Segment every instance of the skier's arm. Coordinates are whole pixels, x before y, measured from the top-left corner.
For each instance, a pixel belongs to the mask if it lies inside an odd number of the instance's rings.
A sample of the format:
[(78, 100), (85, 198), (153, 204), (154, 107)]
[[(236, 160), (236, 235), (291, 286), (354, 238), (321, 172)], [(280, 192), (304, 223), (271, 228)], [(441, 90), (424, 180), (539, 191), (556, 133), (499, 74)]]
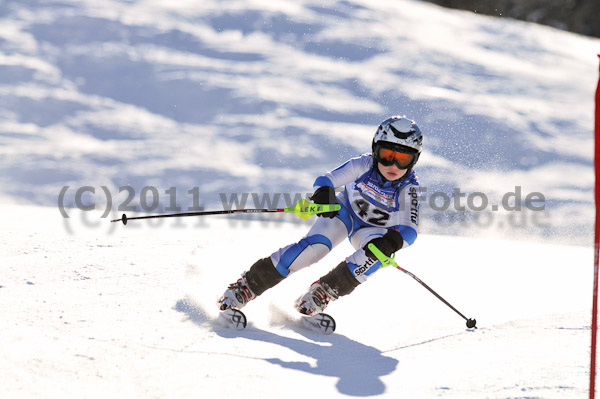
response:
[(366, 172), (367, 172), (372, 164), (372, 159), (370, 155), (366, 154), (359, 157), (352, 158), (340, 166), (333, 170), (328, 172), (323, 175), (318, 177), (313, 185), (315, 189), (326, 186), (336, 188), (343, 186), (356, 180)]
[[(334, 205), (338, 203), (336, 196), (335, 189), (329, 186), (323, 186), (318, 188), (310, 198), (315, 204), (323, 204)], [(335, 217), (338, 213), (337, 209), (336, 211), (325, 212), (317, 213), (317, 217), (322, 217), (331, 218)]]
[(403, 241), (401, 246), (398, 249), (407, 247), (413, 244), (416, 240), (418, 233), (416, 229), (410, 226), (399, 225), (401, 226), (395, 226), (394, 230), (398, 232), (401, 236)]
[(366, 245), (363, 248), (367, 256), (375, 260), (376, 257), (368, 247), (369, 244), (373, 244), (383, 253), (388, 257), (402, 248), (410, 246), (416, 239), (417, 231), (408, 226), (394, 226), (396, 227), (388, 230), (385, 235), (376, 238), (372, 240)]
[[(338, 204), (336, 197), (335, 188), (342, 186), (355, 180), (368, 170), (372, 162), (369, 155), (364, 155), (360, 157), (352, 158), (342, 165), (332, 171), (328, 172), (317, 178), (314, 184), (315, 193), (309, 198), (317, 204)], [(330, 212), (318, 213), (317, 216), (331, 218), (335, 217), (339, 211)]]
[(377, 259), (373, 252), (368, 248), (369, 244), (373, 244), (383, 253), (388, 257), (397, 251), (402, 248), (404, 240), (401, 234), (397, 230), (391, 229), (386, 232), (385, 235), (373, 239), (362, 248), (367, 256), (373, 259)]
[(418, 183), (415, 185), (409, 185), (404, 190), (404, 194), (401, 198), (400, 211), (398, 217), (397, 225), (391, 227), (402, 236), (403, 243), (398, 249), (408, 247), (414, 243), (418, 235), (419, 211), (419, 196), (420, 190)]

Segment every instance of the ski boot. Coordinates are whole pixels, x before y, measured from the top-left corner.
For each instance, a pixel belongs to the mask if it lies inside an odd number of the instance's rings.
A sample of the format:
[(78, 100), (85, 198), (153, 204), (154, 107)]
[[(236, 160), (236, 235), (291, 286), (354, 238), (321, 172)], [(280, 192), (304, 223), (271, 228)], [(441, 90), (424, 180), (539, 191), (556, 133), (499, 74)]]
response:
[(222, 311), (232, 308), (237, 309), (243, 308), (247, 303), (256, 298), (256, 296), (249, 288), (245, 277), (246, 273), (244, 273), (241, 278), (234, 283), (230, 284), (222, 296), (218, 301), (219, 309)]
[(309, 316), (322, 313), (330, 301), (337, 299), (337, 296), (329, 293), (327, 287), (321, 284), (320, 280), (316, 280), (310, 287), (307, 293), (305, 294), (296, 301), (296, 309), (301, 313)]

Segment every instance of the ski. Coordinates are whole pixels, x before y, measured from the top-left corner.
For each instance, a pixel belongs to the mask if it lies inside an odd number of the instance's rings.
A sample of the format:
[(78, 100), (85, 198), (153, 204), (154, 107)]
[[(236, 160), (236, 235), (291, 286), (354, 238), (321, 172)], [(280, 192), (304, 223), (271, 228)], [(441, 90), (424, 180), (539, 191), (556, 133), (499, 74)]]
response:
[(323, 334), (328, 335), (334, 332), (336, 328), (336, 324), (334, 318), (327, 314), (323, 313), (319, 313), (311, 316), (302, 316), (302, 323), (304, 327), (311, 331), (318, 332)]
[[(302, 316), (302, 326), (311, 331), (323, 334), (328, 335), (334, 332), (336, 328), (336, 323), (332, 316), (324, 313), (319, 313), (311, 316)], [(247, 319), (245, 315), (242, 311), (236, 309), (230, 308), (219, 313), (218, 321), (224, 327), (236, 330), (243, 330), (247, 325)]]
[(238, 330), (242, 330), (246, 327), (247, 323), (247, 319), (244, 313), (236, 309), (231, 308), (220, 312), (219, 317), (220, 322), (224, 327), (233, 329)]

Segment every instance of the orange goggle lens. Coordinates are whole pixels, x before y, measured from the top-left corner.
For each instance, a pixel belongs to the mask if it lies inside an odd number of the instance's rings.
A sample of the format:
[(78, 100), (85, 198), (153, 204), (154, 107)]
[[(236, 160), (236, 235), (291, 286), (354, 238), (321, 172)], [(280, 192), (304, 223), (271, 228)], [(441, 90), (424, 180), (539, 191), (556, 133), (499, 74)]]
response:
[(379, 151), (378, 157), (379, 162), (386, 166), (390, 166), (395, 163), (400, 169), (406, 169), (413, 161), (415, 157), (413, 154), (398, 152), (389, 149), (381, 148)]

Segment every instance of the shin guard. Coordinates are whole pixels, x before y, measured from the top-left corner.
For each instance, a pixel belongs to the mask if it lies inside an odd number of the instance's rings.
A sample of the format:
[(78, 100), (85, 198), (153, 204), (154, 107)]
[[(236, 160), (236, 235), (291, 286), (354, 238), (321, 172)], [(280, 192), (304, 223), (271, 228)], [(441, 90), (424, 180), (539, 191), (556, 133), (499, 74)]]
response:
[(328, 292), (332, 299), (337, 299), (338, 297), (346, 295), (352, 292), (360, 283), (349, 270), (347, 263), (343, 261), (326, 275), (320, 278), (320, 282)]
[(259, 260), (246, 272), (245, 277), (249, 287), (256, 296), (260, 295), (268, 289), (274, 286), (284, 279), (284, 278), (275, 268), (269, 256)]

